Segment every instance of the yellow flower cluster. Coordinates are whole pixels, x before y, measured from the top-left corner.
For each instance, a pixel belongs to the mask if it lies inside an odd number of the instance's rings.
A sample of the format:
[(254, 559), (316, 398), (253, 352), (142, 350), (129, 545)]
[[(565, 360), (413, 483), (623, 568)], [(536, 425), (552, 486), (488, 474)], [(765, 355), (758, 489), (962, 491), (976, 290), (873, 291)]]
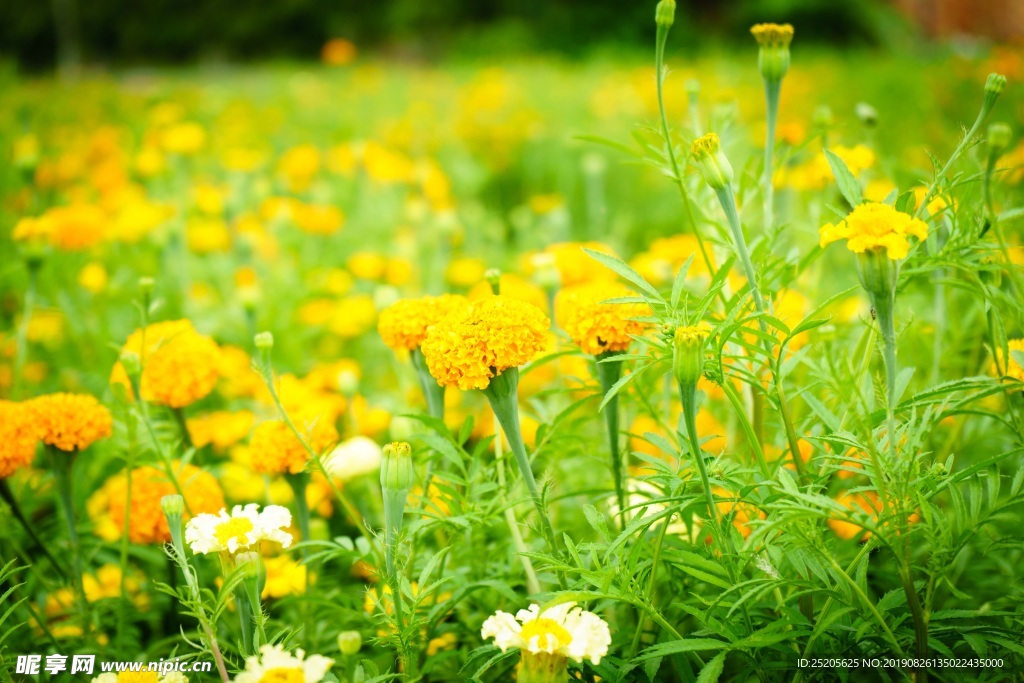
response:
[(429, 371), (442, 386), (456, 386), (463, 390), (484, 389), (489, 385), (490, 379), (508, 368), (517, 367), (531, 360), (547, 345), (548, 317), (536, 306), (502, 296), (495, 296), (474, 302), (464, 311), (448, 317), (431, 328), (421, 346)]
[(24, 404), (0, 400), (0, 478), (9, 477), (17, 470), (30, 465), (35, 457), (37, 442), (36, 432), (33, 427), (31, 411)]
[(647, 325), (634, 319), (651, 314), (648, 305), (638, 303), (617, 304), (601, 303), (610, 299), (627, 297), (635, 294), (625, 286), (617, 283), (595, 282), (562, 289), (555, 300), (556, 320), (585, 354), (597, 355), (611, 351), (623, 351), (630, 345), (633, 336), (642, 334)]
[(378, 322), (378, 331), (387, 346), (395, 350), (413, 350), (420, 346), (431, 327), (451, 314), (463, 311), (470, 305), (464, 296), (444, 294), (438, 296), (428, 296), (415, 299), (402, 299), (381, 312)]
[(89, 204), (76, 204), (69, 206), (64, 206), (51, 208), (38, 218), (23, 218), (15, 227), (12, 237), (17, 241), (31, 241), (48, 242), (53, 246), (66, 251), (84, 250), (100, 242), (105, 236), (108, 219), (105, 213), (99, 207)]
[[(774, 183), (775, 187), (786, 187), (800, 191), (820, 190), (834, 183), (834, 177), (824, 152), (820, 152), (815, 156), (804, 163), (781, 169), (775, 177)], [(863, 145), (848, 147), (837, 145), (828, 149), (842, 159), (855, 178), (864, 171), (874, 166), (876, 159), (875, 153), (869, 148)]]
[[(123, 532), (127, 515), (128, 537), (131, 542), (142, 544), (158, 544), (170, 541), (170, 531), (161, 507), (161, 498), (180, 492), (164, 471), (148, 466), (131, 469), (130, 506), (128, 499), (129, 486), (127, 474), (123, 471), (110, 479), (88, 500), (87, 507), (97, 535), (109, 541), (119, 539)], [(223, 491), (216, 478), (194, 465), (174, 463), (174, 474), (187, 504), (185, 519), (200, 513), (216, 513), (225, 506)]]
[(897, 210), (890, 205), (870, 202), (859, 205), (842, 221), (838, 225), (826, 224), (819, 229), (821, 247), (842, 239), (847, 240), (847, 247), (854, 253), (885, 249), (889, 258), (895, 260), (905, 258), (909, 250), (908, 236), (913, 236), (923, 241), (927, 236), (927, 227), (925, 223)]
[(675, 330), (675, 339), (680, 342), (690, 343), (695, 342), (703, 342), (709, 337), (712, 331), (710, 324), (702, 320), (695, 325), (680, 327)]
[[(305, 448), (289, 427), (283, 421), (274, 420), (260, 423), (253, 432), (250, 444), (250, 451), (253, 469), (258, 472), (269, 474), (296, 473), (302, 472), (305, 468), (309, 455)], [(314, 452), (321, 453), (338, 440), (338, 434), (333, 425), (319, 419), (306, 437)]]
[[(689, 276), (709, 276), (707, 265), (701, 252), (697, 237), (691, 234), (681, 234), (676, 236), (654, 239), (647, 250), (638, 254), (630, 261), (630, 265), (642, 275), (647, 281), (659, 286), (672, 282), (678, 270), (688, 258), (693, 257), (688, 273)], [(715, 264), (712, 252), (708, 248), (708, 255), (714, 268)]]
[(112, 418), (108, 410), (91, 395), (64, 393), (55, 393), (34, 398), (27, 403), (38, 438), (46, 444), (65, 451), (83, 450), (99, 439), (109, 437), (112, 432)]
[[(608, 246), (600, 242), (591, 241), (587, 242), (566, 242), (551, 244), (541, 252), (552, 259), (554, 268), (559, 272), (561, 286), (565, 287), (594, 280), (614, 280), (616, 275), (584, 252), (583, 248), (615, 256), (614, 251)], [(533, 275), (539, 263), (543, 263), (543, 259), (538, 259), (536, 254), (527, 257), (524, 266), (527, 275)]]
[[(144, 366), (141, 382), (143, 399), (174, 408), (185, 407), (206, 396), (212, 391), (220, 375), (221, 352), (218, 346), (212, 339), (198, 333), (187, 319), (154, 323), (143, 330), (139, 328), (129, 336), (123, 350), (137, 354), (143, 361)], [(130, 393), (130, 383), (123, 367), (119, 362), (112, 373), (111, 382), (124, 384)]]
[(209, 445), (217, 452), (223, 452), (249, 435), (255, 420), (254, 414), (246, 410), (238, 411), (217, 411), (187, 420), (187, 428), (193, 444), (197, 449)]

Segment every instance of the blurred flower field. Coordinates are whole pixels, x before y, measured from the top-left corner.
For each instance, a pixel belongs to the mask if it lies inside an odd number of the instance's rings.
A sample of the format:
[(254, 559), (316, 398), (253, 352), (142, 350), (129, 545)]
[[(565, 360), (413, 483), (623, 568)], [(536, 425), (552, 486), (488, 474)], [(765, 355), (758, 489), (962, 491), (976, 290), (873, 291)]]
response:
[[(323, 63), (86, 74), (73, 81), (0, 77), (0, 198), (0, 668), (14, 673), (30, 654), (43, 655), (39, 680), (158, 681), (554, 681), (1009, 680), (1024, 667), (1024, 535), (1024, 101), (1020, 53), (1008, 49), (919, 63), (886, 54), (800, 51), (800, 27), (760, 27), (745, 53), (684, 58), (671, 40), (670, 0), (659, 4), (656, 59), (418, 65), (365, 57), (343, 40), (325, 45)], [(95, 654), (98, 661), (212, 663), (207, 672), (46, 673), (46, 654)], [(858, 672), (798, 667), (800, 657), (881, 658)]]

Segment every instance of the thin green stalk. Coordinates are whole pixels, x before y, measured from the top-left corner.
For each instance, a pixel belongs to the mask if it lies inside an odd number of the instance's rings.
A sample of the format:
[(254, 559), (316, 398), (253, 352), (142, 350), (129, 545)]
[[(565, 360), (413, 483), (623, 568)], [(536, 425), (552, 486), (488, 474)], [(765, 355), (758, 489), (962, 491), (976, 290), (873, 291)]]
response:
[(20, 524), (35, 546), (47, 559), (60, 578), (66, 581), (68, 577), (34, 530), (32, 525), (24, 515), (13, 494), (6, 478), (0, 478), (0, 496), (7, 504), (16, 520)]
[(763, 476), (767, 479), (771, 477), (769, 467), (760, 442), (756, 435), (750, 422), (746, 415), (741, 399), (726, 377), (720, 385), (728, 399), (755, 454)]
[[(516, 460), (541, 522), (541, 529), (552, 554), (558, 558), (561, 554), (545, 503), (532, 471), (532, 467), (523, 442), (520, 428), (517, 402), (518, 368), (511, 368), (492, 378), (488, 387), (483, 392), (488, 399), (494, 413), (500, 424)], [(563, 590), (567, 586), (562, 570), (556, 570), (558, 581)]]
[(190, 433), (188, 429), (187, 422), (183, 411), (181, 407), (170, 408), (172, 415), (179, 429), (183, 445), (186, 450), (193, 447), (193, 445)]
[(78, 598), (83, 631), (88, 635), (91, 631), (91, 622), (88, 598), (84, 592), (83, 575), (79, 538), (77, 531), (72, 488), (72, 469), (77, 451), (70, 453), (59, 452), (55, 447), (45, 446), (50, 455), (59, 498), (67, 525), (72, 566), (72, 584)]
[(420, 386), (428, 407), (428, 415), (442, 421), (444, 417), (444, 402), (445, 388), (439, 385), (430, 373), (426, 365), (425, 359), (421, 351), (417, 348), (410, 352), (411, 361), (416, 371)]
[[(619, 441), (619, 420), (618, 397), (614, 396), (605, 406), (603, 412), (605, 418), (611, 461), (611, 465), (619, 513), (620, 528), (625, 530), (626, 526), (625, 510), (626, 504), (623, 482), (623, 461)], [(603, 396), (608, 393), (621, 376), (622, 363), (617, 361), (608, 361), (618, 352), (606, 352), (595, 357), (598, 376)]]
[[(520, 531), (513, 506), (507, 505), (504, 514), (514, 546), (523, 566), (526, 578), (527, 588), (531, 595), (536, 595), (540, 593), (541, 589), (532, 561), (527, 555), (528, 551)], [(494, 444), (496, 466), (500, 488), (503, 493), (508, 490), (506, 480), (502, 440), (499, 433), (500, 423), (495, 415), (494, 422), (495, 439)]]
[(777, 117), (781, 84), (781, 80), (773, 79), (766, 79), (764, 83), (765, 87), (766, 109), (766, 140), (764, 154), (764, 170), (762, 191), (763, 197), (765, 230), (770, 230), (773, 226), (773, 200), (774, 196), (773, 177), (773, 167)]

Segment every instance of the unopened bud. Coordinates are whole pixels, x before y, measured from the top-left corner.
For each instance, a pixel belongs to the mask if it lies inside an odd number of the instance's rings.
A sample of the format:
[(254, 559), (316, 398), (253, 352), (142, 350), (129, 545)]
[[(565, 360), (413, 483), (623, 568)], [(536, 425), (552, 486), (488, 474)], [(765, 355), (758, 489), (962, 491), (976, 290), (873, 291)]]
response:
[(133, 351), (125, 350), (120, 355), (119, 360), (122, 367), (130, 379), (138, 378), (142, 371), (141, 362), (138, 354)]
[(386, 491), (408, 491), (412, 486), (415, 474), (411, 456), (411, 448), (408, 442), (394, 442), (385, 445), (381, 462), (380, 479), (382, 488)]
[(254, 335), (254, 344), (257, 350), (262, 351), (268, 351), (272, 349), (274, 345), (274, 339), (272, 333), (268, 331), (264, 331)]
[(1005, 87), (1007, 80), (1005, 76), (995, 73), (991, 73), (987, 78), (984, 90), (984, 99), (982, 107), (983, 114), (987, 114), (994, 104)]
[(675, 0), (660, 0), (656, 7), (655, 21), (658, 26), (669, 27), (673, 26), (676, 8), (676, 4)]
[(1008, 149), (1012, 139), (1012, 131), (1008, 124), (997, 122), (992, 124), (988, 127), (987, 136), (987, 142), (989, 150), (989, 154), (997, 158), (1003, 154)]
[(496, 295), (500, 295), (500, 284), (501, 272), (499, 269), (491, 268), (486, 271), (484, 275), (484, 279), (490, 285), (492, 292)]
[(712, 330), (708, 323), (702, 321), (695, 325), (678, 327), (675, 331), (673, 342), (673, 373), (678, 383), (683, 386), (695, 386), (703, 374), (705, 344)]
[(708, 133), (694, 141), (691, 146), (691, 154), (694, 162), (701, 171), (709, 186), (716, 190), (728, 187), (733, 178), (733, 170), (728, 160), (721, 149), (718, 136), (714, 133)]
[(856, 105), (855, 112), (858, 117), (865, 126), (871, 128), (875, 127), (877, 123), (877, 110), (868, 103), (862, 102)]
[(362, 645), (362, 639), (361, 634), (357, 631), (343, 631), (338, 634), (337, 638), (338, 648), (343, 655), (350, 656), (357, 654), (360, 650)]
[(182, 496), (177, 494), (163, 496), (160, 503), (164, 515), (168, 517), (176, 516), (180, 517), (184, 511), (184, 500)]
[(858, 271), (863, 288), (873, 297), (888, 297), (895, 289), (898, 276), (898, 262), (890, 258), (884, 248), (868, 249), (858, 255)]
[(778, 82), (784, 77), (790, 65), (790, 45), (794, 32), (792, 25), (784, 24), (765, 23), (752, 26), (751, 31), (759, 46), (758, 64), (763, 77), (767, 82)]

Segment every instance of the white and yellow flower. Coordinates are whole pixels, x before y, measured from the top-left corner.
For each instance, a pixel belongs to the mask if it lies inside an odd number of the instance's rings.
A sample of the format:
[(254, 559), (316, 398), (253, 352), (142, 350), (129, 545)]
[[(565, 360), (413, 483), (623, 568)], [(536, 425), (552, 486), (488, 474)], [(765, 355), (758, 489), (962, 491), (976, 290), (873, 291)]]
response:
[(483, 638), (493, 638), (495, 643), (503, 652), (512, 647), (520, 649), (524, 657), (523, 663), (526, 667), (528, 655), (554, 655), (580, 662), (587, 658), (595, 665), (607, 654), (611, 640), (609, 625), (596, 614), (576, 607), (574, 602), (567, 602), (555, 606), (541, 612), (540, 606), (535, 604), (513, 616), (503, 611), (498, 611), (484, 622), (481, 632)]
[(294, 654), (289, 653), (280, 645), (265, 644), (260, 649), (260, 654), (247, 658), (245, 670), (234, 679), (234, 683), (319, 683), (334, 664), (334, 660), (320, 655), (312, 655), (307, 658), (303, 650), (296, 650)]
[(272, 541), (280, 543), (284, 547), (288, 547), (292, 541), (292, 535), (285, 530), (291, 525), (291, 514), (286, 507), (275, 505), (268, 505), (261, 512), (257, 503), (244, 506), (235, 505), (230, 514), (224, 508), (217, 515), (206, 513), (200, 514), (190, 519), (186, 526), (185, 539), (194, 553), (226, 552), (232, 554), (251, 548), (263, 541)]

